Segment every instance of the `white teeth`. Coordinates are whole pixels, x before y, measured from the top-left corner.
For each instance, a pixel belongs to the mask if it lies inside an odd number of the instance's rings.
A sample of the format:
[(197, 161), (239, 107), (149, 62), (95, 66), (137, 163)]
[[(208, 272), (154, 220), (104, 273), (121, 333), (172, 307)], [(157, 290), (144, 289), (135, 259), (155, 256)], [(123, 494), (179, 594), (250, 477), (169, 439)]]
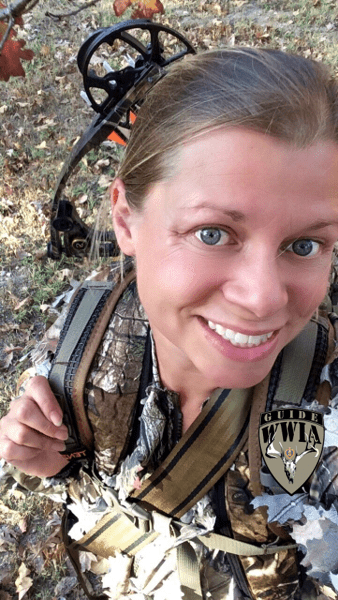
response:
[(273, 332), (259, 336), (250, 336), (228, 329), (223, 328), (222, 326), (211, 321), (208, 321), (208, 326), (218, 334), (231, 343), (235, 346), (238, 346), (246, 348), (250, 348), (261, 344), (266, 342), (273, 334)]
[(240, 333), (236, 333), (235, 338), (234, 336), (234, 341), (238, 344), (247, 344), (249, 340), (249, 336)]
[(226, 329), (225, 332), (226, 337), (230, 340), (235, 338), (235, 332), (229, 329)]

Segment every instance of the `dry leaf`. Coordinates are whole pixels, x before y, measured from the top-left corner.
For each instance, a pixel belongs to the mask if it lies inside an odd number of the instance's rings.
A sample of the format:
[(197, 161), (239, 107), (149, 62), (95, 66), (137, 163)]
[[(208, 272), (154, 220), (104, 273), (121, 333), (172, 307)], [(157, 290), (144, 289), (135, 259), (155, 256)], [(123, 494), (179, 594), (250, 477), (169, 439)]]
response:
[(17, 382), (16, 390), (16, 394), (19, 395), (23, 393), (25, 385), (26, 385), (29, 379), (33, 377), (36, 373), (35, 374), (35, 369), (34, 367), (30, 367), (30, 368), (24, 371), (20, 376)]
[(108, 188), (113, 179), (111, 176), (102, 174), (104, 175), (101, 175), (98, 181), (99, 186), (103, 188)]
[(24, 533), (27, 531), (28, 526), (28, 522), (27, 518), (24, 518), (21, 522), (20, 520), (19, 527), (23, 534)]
[(0, 108), (0, 114), (4, 114), (8, 109), (8, 106), (6, 105), (2, 105)]
[(108, 159), (99, 159), (94, 165), (94, 171), (98, 172), (103, 167), (109, 166), (110, 162), (110, 160)]
[(28, 576), (30, 572), (24, 563), (22, 563), (19, 568), (19, 575), (15, 581), (16, 589), (18, 593), (18, 600), (21, 600), (33, 584), (33, 580)]
[(14, 357), (13, 352), (7, 355), (7, 358), (2, 361), (0, 361), (0, 369), (4, 369), (2, 370), (8, 369), (8, 368), (12, 362)]
[(17, 351), (22, 351), (23, 349), (23, 348), (19, 346), (13, 347), (15, 346), (11, 346), (9, 347), (5, 347), (4, 352), (8, 354)]
[(65, 268), (66, 269), (62, 269), (61, 272), (63, 279), (71, 279), (73, 275), (73, 271), (71, 269)]
[[(10, 76), (20, 76), (25, 77), (25, 73), (20, 60), (27, 60), (32, 61), (34, 54), (31, 50), (23, 49), (26, 43), (24, 40), (20, 40), (15, 39), (17, 35), (15, 31), (12, 29), (2, 49), (0, 57), (0, 80), (7, 81), (9, 80)], [(7, 23), (0, 21), (0, 41), (7, 31)], [(21, 16), (14, 21), (22, 27), (23, 23)], [(4, 8), (4, 4), (0, 3), (0, 8)]]
[(28, 305), (32, 304), (33, 300), (30, 296), (27, 297), (21, 301), (14, 307), (14, 311), (18, 311), (25, 306), (30, 306)]
[(47, 148), (47, 144), (45, 140), (43, 141), (38, 145), (34, 147), (37, 149), (45, 149)]

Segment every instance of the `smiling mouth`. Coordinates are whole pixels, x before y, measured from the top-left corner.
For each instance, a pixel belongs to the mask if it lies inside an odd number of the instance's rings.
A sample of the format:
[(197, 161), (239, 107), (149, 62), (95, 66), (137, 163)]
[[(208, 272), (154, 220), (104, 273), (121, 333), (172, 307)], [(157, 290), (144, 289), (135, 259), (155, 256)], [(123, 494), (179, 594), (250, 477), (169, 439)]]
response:
[(225, 328), (220, 325), (208, 320), (207, 323), (210, 329), (216, 332), (219, 336), (228, 341), (234, 346), (239, 347), (246, 348), (250, 348), (258, 346), (264, 344), (267, 340), (271, 338), (275, 331), (270, 332), (266, 334), (253, 336), (251, 335), (246, 335), (227, 328)]

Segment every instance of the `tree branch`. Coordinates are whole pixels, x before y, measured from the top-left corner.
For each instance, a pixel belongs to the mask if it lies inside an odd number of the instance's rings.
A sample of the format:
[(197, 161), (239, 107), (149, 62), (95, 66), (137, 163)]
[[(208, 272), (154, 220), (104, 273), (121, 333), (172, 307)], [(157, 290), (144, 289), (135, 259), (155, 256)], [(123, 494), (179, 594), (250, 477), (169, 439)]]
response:
[(0, 54), (7, 39), (14, 24), (14, 18), (11, 16), (10, 16), (8, 21), (8, 25), (5, 33), (2, 38), (0, 42)]
[(75, 15), (82, 11), (83, 10), (100, 2), (100, 0), (91, 0), (91, 1), (87, 3), (73, 11), (68, 13), (56, 14), (50, 13), (48, 10), (45, 14), (50, 17), (54, 19), (59, 19), (64, 18)]
[(5, 8), (0, 10), (0, 20), (10, 20), (12, 16), (13, 20), (14, 19), (20, 16), (24, 13), (32, 9), (40, 0), (17, 0)]

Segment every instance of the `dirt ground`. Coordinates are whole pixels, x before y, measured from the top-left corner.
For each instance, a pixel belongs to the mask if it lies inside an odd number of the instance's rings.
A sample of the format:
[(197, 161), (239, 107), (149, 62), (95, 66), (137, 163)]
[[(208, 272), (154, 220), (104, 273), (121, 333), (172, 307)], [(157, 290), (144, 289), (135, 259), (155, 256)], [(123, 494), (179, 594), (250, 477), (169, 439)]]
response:
[[(19, 35), (35, 53), (34, 61), (25, 63), (26, 78), (12, 78), (8, 83), (0, 82), (0, 224), (0, 417), (6, 413), (11, 398), (15, 396), (15, 386), (18, 378), (30, 365), (30, 352), (45, 329), (57, 316), (58, 308), (52, 305), (54, 298), (66, 290), (72, 279), (79, 280), (93, 270), (93, 264), (84, 259), (63, 257), (59, 262), (46, 258), (46, 246), (49, 239), (50, 204), (54, 186), (63, 161), (94, 115), (81, 97), (82, 79), (75, 60), (80, 45), (93, 30), (127, 19), (130, 12), (117, 19), (114, 15), (111, 0), (103, 0), (73, 16), (46, 16), (67, 13), (76, 6), (72, 0), (41, 0), (34, 10), (24, 18), (25, 24)], [(338, 75), (338, 8), (336, 0), (189, 0), (183, 3), (173, 0), (163, 0), (165, 15), (155, 15), (154, 20), (169, 25), (184, 34), (198, 50), (227, 45), (246, 45), (279, 48), (322, 60), (330, 65), (334, 74)], [(60, 542), (60, 507), (43, 498), (34, 496), (12, 484), (4, 486), (0, 480), (0, 599), (75, 600), (85, 597), (78, 584), (72, 567)], [(106, 199), (108, 187), (121, 153), (120, 148), (110, 145), (88, 154), (70, 183), (69, 195), (85, 221), (91, 222), (99, 204)]]

